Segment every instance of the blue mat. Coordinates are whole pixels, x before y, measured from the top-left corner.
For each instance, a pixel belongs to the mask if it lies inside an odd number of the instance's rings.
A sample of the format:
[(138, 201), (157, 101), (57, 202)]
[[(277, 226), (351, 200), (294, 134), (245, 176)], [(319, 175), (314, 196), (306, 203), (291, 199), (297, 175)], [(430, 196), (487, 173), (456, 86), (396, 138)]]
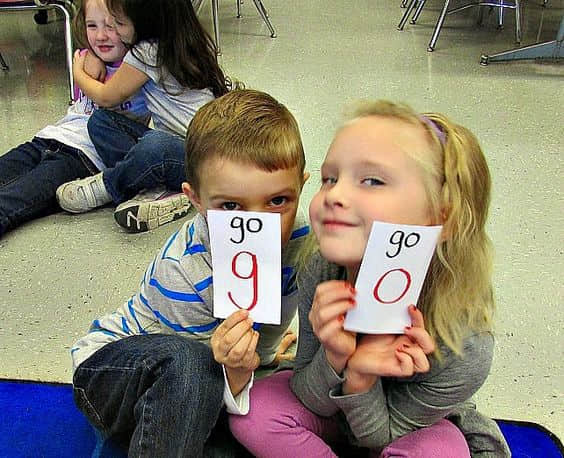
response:
[[(0, 379), (0, 457), (13, 458), (87, 458), (91, 457), (124, 458), (124, 454), (101, 440), (83, 416), (74, 405), (71, 385)], [(564, 450), (561, 441), (552, 433), (540, 425), (533, 423), (508, 420), (497, 420), (499, 425), (509, 444), (514, 458), (563, 458)]]

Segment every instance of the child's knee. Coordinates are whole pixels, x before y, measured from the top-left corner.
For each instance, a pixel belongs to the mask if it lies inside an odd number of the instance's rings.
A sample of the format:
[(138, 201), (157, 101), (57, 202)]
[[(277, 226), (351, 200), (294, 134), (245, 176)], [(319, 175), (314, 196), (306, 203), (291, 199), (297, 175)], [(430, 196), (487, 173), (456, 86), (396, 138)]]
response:
[(383, 450), (380, 456), (382, 458), (470, 458), (470, 454), (468, 446), (464, 436), (460, 430), (452, 423), (445, 419), (443, 419), (433, 425), (417, 430), (398, 439), (391, 443)]

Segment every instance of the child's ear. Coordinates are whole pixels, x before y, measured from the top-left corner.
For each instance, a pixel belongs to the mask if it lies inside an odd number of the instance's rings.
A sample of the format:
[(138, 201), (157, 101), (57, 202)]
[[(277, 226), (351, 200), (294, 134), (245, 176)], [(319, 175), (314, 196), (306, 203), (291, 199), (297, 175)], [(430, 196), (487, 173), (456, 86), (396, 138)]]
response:
[(197, 210), (205, 216), (205, 215), (202, 211), (202, 207), (200, 198), (199, 197), (190, 184), (186, 182), (182, 182), (182, 189), (183, 193), (187, 196), (193, 205), (195, 206)]
[(310, 177), (310, 173), (306, 171), (307, 172), (304, 172), (303, 176), (302, 187), (303, 187)]

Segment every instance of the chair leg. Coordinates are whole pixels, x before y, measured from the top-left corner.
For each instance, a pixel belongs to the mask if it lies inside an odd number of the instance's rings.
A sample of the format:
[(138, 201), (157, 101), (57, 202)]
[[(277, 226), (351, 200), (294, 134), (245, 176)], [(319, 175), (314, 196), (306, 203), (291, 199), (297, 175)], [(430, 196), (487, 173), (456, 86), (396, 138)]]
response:
[(7, 71), (9, 70), (9, 67), (5, 61), (0, 51), (0, 65), (2, 69), (2, 70)]
[(499, 29), (503, 29), (503, 21), (504, 9), (503, 4), (504, 6), (503, 0), (499, 0), (500, 5), (498, 9), (498, 27)]
[(237, 18), (241, 18), (241, 0), (237, 0), (236, 4), (237, 6)]
[(220, 42), (219, 27), (218, 0), (212, 0), (212, 11), (214, 31), (216, 46), (218, 55), (222, 54), (221, 53)]
[(412, 11), (415, 7), (417, 3), (417, 0), (410, 0), (399, 23), (397, 27), (397, 29), (401, 31), (404, 27), (408, 19), (408, 18)]
[(428, 52), (432, 52), (434, 49), (439, 36), (440, 32), (448, 11), (449, 0), (445, 0), (444, 4), (437, 22), (427, 49)]
[(522, 34), (521, 27), (521, 23), (520, 0), (515, 0), (515, 10), (516, 32), (516, 40), (517, 44), (521, 43)]
[(71, 17), (69, 12), (66, 7), (60, 4), (53, 3), (49, 5), (60, 10), (64, 16), (65, 21), (65, 38), (66, 56), (68, 76), (70, 103), (72, 103), (74, 96), (74, 81), (72, 69), (73, 57), (73, 45), (72, 40), (71, 21)]
[(256, 8), (265, 23), (269, 29), (270, 30), (271, 38), (275, 38), (276, 37), (276, 33), (268, 17), (268, 14), (264, 6), (261, 1), (262, 0), (253, 0)]
[(411, 24), (415, 24), (419, 17), (425, 4), (426, 0), (419, 0), (419, 2), (417, 6), (417, 8), (410, 22)]

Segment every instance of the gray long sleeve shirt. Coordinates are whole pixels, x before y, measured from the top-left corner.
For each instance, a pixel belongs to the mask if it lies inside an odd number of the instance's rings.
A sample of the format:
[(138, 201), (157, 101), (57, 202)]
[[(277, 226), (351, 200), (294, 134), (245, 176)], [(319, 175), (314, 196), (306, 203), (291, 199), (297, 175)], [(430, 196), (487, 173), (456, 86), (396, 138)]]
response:
[(417, 429), (430, 425), (445, 417), (451, 419), (464, 433), (473, 456), (486, 457), (503, 457), (511, 455), (499, 428), (494, 421), (479, 414), (470, 399), (484, 382), (489, 372), (492, 360), (494, 343), (492, 334), (488, 332), (476, 333), (468, 336), (464, 341), (463, 357), (456, 356), (446, 345), (439, 344), (443, 355), (442, 362), (430, 357), (431, 368), (428, 372), (404, 378), (383, 377), (366, 393), (350, 395), (341, 395), (341, 386), (344, 381), (327, 362), (324, 349), (313, 332), (308, 317), (316, 287), (319, 283), (332, 279), (344, 279), (344, 269), (329, 263), (317, 253), (299, 277), (299, 315), (300, 321), (299, 342), (291, 385), (293, 391), (303, 404), (318, 415), (329, 416), (342, 412), (337, 418), (346, 418), (342, 423), (343, 429), (347, 431), (353, 444), (377, 450), (382, 448), (397, 438)]

